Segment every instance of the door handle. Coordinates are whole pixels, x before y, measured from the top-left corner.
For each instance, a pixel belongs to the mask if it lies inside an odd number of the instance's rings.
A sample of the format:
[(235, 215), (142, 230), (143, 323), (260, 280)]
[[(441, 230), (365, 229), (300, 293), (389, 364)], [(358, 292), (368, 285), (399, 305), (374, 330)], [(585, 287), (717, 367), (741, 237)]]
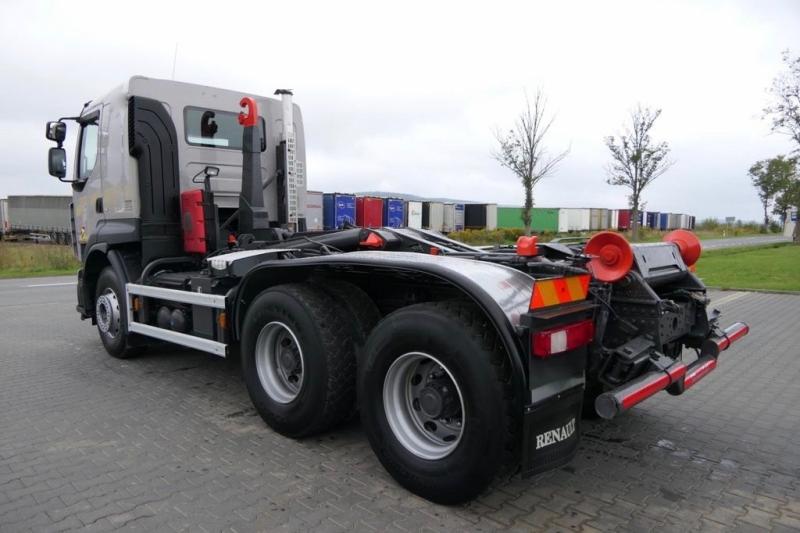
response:
[(95, 209), (97, 213), (103, 213), (103, 198), (101, 197), (97, 197), (95, 205)]

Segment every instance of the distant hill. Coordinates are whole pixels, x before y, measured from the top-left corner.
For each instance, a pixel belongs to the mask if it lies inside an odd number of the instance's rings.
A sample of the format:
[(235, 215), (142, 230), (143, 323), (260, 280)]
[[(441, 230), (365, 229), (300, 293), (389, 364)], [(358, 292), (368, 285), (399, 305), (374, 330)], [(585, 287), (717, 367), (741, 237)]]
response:
[(358, 196), (372, 196), (384, 198), (399, 198), (408, 201), (428, 201), (448, 203), (481, 203), (479, 202), (469, 201), (450, 198), (432, 197), (423, 197), (416, 195), (404, 193), (381, 191), (362, 191), (354, 193)]

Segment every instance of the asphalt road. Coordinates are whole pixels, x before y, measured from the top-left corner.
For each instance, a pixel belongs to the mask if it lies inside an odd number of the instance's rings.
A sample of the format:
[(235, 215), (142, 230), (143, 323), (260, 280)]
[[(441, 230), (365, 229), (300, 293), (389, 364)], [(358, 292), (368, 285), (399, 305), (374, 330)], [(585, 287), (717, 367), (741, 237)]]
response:
[(419, 499), (396, 485), (375, 459), (357, 421), (317, 438), (295, 441), (281, 437), (267, 428), (251, 407), (236, 364), (203, 353), (179, 349), (153, 349), (137, 359), (122, 361), (106, 356), (93, 327), (75, 314), (74, 280), (70, 278), (0, 280), (0, 531), (94, 530), (235, 531), (499, 530), (608, 531), (764, 530), (793, 531), (800, 529), (800, 329), (800, 296), (734, 292), (712, 293), (727, 322), (748, 320), (753, 332), (723, 355), (718, 369), (680, 398), (661, 394), (611, 422), (586, 422), (579, 454), (569, 465), (530, 479), (502, 479), (472, 504), (447, 508)]
[(748, 246), (754, 246), (784, 242), (790, 242), (792, 238), (779, 235), (759, 235), (757, 236), (735, 237), (720, 239), (710, 239), (701, 241), (704, 249), (713, 249)]

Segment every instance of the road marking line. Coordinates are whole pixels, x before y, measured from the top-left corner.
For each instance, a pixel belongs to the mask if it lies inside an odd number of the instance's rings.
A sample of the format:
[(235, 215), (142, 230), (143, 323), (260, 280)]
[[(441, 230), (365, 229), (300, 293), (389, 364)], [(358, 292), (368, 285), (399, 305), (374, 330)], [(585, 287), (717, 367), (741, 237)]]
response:
[(712, 301), (711, 304), (713, 306), (722, 305), (720, 304), (728, 303), (744, 296), (749, 293), (745, 292), (736, 292), (732, 294), (715, 301)]
[(71, 285), (75, 285), (78, 283), (76, 282), (64, 282), (60, 283), (38, 284), (26, 285), (25, 288), (42, 287), (66, 286)]

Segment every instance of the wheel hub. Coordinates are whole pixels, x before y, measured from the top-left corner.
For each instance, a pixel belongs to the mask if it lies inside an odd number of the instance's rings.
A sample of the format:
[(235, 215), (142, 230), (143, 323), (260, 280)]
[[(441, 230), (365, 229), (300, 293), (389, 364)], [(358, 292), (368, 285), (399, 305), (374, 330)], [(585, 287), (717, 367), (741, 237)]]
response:
[(96, 304), (96, 322), (101, 332), (111, 337), (115, 337), (119, 331), (120, 317), (120, 309), (119, 302), (114, 292), (111, 288), (107, 288), (98, 298)]
[(424, 414), (431, 418), (447, 418), (456, 415), (460, 406), (458, 396), (453, 387), (449, 378), (443, 377), (431, 379), (425, 387), (419, 392), (419, 401), (420, 407)]
[(452, 453), (459, 443), (463, 434), (465, 417), (463, 398), (453, 374), (439, 359), (421, 352), (410, 352), (399, 357), (391, 364), (384, 379), (383, 392), (384, 411), (393, 434), (404, 448), (418, 457), (429, 460), (438, 460)]
[(303, 385), (304, 366), (302, 349), (294, 333), (286, 324), (279, 322), (270, 322), (263, 327), (256, 341), (255, 359), (258, 376), (263, 389), (271, 399), (279, 403), (286, 404), (294, 400), (298, 395)]

